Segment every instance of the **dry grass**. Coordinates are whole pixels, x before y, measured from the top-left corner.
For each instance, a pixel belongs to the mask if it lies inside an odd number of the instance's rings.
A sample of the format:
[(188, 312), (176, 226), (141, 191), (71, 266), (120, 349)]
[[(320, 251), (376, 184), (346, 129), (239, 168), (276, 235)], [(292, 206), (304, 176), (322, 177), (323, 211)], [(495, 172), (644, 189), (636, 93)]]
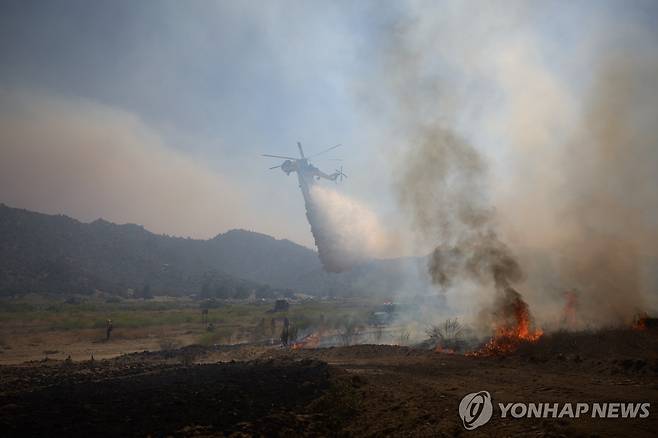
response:
[(576, 332), (560, 331), (544, 335), (537, 342), (525, 344), (519, 348), (518, 353), (522, 355), (532, 356), (539, 359), (552, 359), (557, 357), (576, 356), (594, 359), (606, 359), (612, 357), (640, 357), (652, 360), (658, 359), (658, 330), (647, 330), (641, 331), (629, 329), (607, 329), (598, 331), (586, 331)]

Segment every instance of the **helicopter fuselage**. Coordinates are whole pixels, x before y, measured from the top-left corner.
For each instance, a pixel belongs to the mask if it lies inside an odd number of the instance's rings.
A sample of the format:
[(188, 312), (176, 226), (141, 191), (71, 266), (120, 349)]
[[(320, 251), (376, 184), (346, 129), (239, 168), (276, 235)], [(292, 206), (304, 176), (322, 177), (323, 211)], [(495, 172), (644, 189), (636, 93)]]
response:
[(323, 178), (334, 182), (339, 174), (335, 173), (330, 175), (323, 172), (319, 169), (311, 164), (305, 159), (300, 159), (298, 160), (287, 160), (282, 163), (281, 170), (288, 175), (292, 172), (297, 172), (299, 177), (303, 178), (312, 184), (313, 178), (318, 179)]
[[(342, 181), (342, 177), (348, 177), (342, 172), (342, 168), (331, 174), (327, 174), (311, 164), (308, 159), (304, 154), (301, 144), (298, 141), (298, 146), (301, 158), (295, 158), (287, 156), (263, 154), (265, 157), (274, 158), (281, 158), (285, 160), (281, 165), (272, 167), (270, 169), (280, 168), (287, 175), (293, 172), (297, 173), (300, 187), (305, 197), (309, 194), (310, 187), (314, 184), (316, 180), (325, 179), (331, 181), (336, 181), (340, 175)], [(320, 153), (321, 154), (334, 149), (341, 145), (336, 145)]]

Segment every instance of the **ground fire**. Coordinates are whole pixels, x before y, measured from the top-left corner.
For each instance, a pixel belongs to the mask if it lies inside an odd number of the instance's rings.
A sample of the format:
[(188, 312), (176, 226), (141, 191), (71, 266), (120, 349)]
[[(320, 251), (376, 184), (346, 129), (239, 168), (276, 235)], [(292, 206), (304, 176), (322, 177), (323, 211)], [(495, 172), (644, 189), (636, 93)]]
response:
[(543, 331), (537, 328), (533, 328), (529, 309), (527, 304), (515, 290), (508, 288), (505, 292), (505, 302), (495, 314), (495, 323), (494, 334), (490, 340), (479, 350), (469, 354), (476, 356), (487, 356), (505, 354), (515, 351), (522, 343), (529, 342), (535, 342), (543, 335)]
[(632, 326), (633, 330), (643, 331), (649, 329), (654, 329), (658, 328), (658, 318), (653, 318), (648, 316), (647, 312), (641, 312), (635, 316)]
[(291, 348), (295, 350), (309, 348), (318, 348), (320, 341), (320, 335), (317, 333), (313, 333), (292, 344)]

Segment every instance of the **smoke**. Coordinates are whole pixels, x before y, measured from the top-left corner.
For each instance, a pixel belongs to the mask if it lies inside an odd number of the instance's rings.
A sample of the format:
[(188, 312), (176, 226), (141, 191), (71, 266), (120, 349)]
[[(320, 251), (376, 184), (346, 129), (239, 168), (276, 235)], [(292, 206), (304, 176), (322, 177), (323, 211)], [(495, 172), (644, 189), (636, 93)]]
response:
[[(553, 323), (568, 298), (565, 291), (574, 291), (578, 304), (573, 319), (577, 328), (627, 324), (638, 311), (658, 310), (657, 292), (658, 288), (658, 199), (655, 195), (658, 179), (658, 133), (655, 128), (658, 118), (658, 55), (655, 36), (645, 33), (641, 26), (630, 30), (622, 20), (600, 22), (588, 32), (585, 46), (576, 51), (574, 55), (588, 60), (587, 80), (579, 90), (570, 91), (568, 82), (551, 73), (548, 67), (534, 66), (560, 90), (561, 97), (553, 101), (554, 113), (534, 114), (522, 121), (515, 117), (506, 122), (511, 144), (509, 189), (500, 195), (500, 221), (515, 238), (528, 273), (528, 287), (545, 319)], [(553, 136), (538, 135), (542, 126), (560, 127)], [(510, 105), (510, 114), (518, 114), (522, 109), (519, 101)], [(506, 93), (520, 93), (505, 80)]]
[(228, 227), (244, 227), (247, 216), (242, 210), (238, 189), (194, 159), (168, 148), (156, 133), (131, 113), (90, 101), (17, 91), (7, 91), (0, 93), (0, 147), (2, 155), (0, 162), (0, 200), (10, 205), (50, 213), (65, 213), (83, 220), (93, 220), (101, 217), (116, 222), (136, 222), (156, 232), (207, 238)]
[[(485, 184), (486, 170), (482, 156), (467, 142), (445, 127), (438, 124), (432, 126), (419, 126), (415, 140), (408, 148), (408, 155), (403, 158), (396, 187), (403, 208), (412, 215), (414, 227), (424, 239), (437, 244), (428, 259), (428, 270), (433, 282), (444, 292), (467, 281), (474, 282), (482, 288), (492, 291), (493, 307), (488, 310), (487, 315), (496, 317), (499, 323), (505, 323), (513, 318), (514, 314), (505, 314), (515, 308), (511, 303), (518, 303), (525, 308), (527, 306), (513, 285), (523, 279), (522, 269), (509, 248), (498, 238), (493, 212), (487, 201)], [(489, 322), (491, 318), (479, 318), (483, 325)]]
[(382, 227), (376, 215), (361, 203), (332, 189), (313, 184), (310, 188), (308, 196), (305, 196), (307, 215), (319, 254), (320, 259), (326, 271), (336, 273), (350, 270), (355, 266), (386, 252), (392, 243), (390, 236)]
[(582, 320), (595, 323), (628, 321), (638, 312), (646, 309), (648, 295), (652, 292), (644, 272), (648, 268), (656, 272), (656, 251), (658, 240), (658, 197), (655, 192), (658, 182), (658, 132), (655, 127), (658, 122), (658, 55), (654, 53), (606, 53), (598, 62), (593, 83), (588, 91), (579, 124), (566, 145), (570, 158), (562, 161), (567, 191), (555, 194), (555, 208), (565, 225), (555, 245), (559, 255), (558, 267), (562, 284), (578, 291)]
[(581, 45), (552, 50), (541, 31), (551, 26), (540, 18), (551, 15), (545, 10), (529, 11), (514, 2), (483, 7), (449, 2), (435, 8), (431, 3), (413, 2), (406, 17), (392, 28), (386, 50), (385, 76), (376, 81), (372, 94), (389, 107), (390, 149), (397, 157), (395, 188), (403, 211), (409, 213), (419, 251), (424, 252), (432, 244), (428, 270), (436, 286), (457, 301), (469, 282), (477, 285), (480, 293), (470, 298), (470, 307), (479, 306), (492, 318), (522, 296), (546, 325), (559, 318), (566, 291), (577, 290), (581, 325), (598, 326), (630, 322), (634, 313), (646, 307), (649, 288), (657, 286), (658, 186), (658, 68), (658, 52), (654, 35), (599, 14), (582, 27), (577, 16), (568, 25)]
[(502, 324), (513, 319), (514, 315), (504, 313), (515, 308), (511, 303), (520, 303), (523, 308), (527, 306), (513, 285), (523, 278), (521, 267), (508, 247), (498, 237), (495, 215), (488, 196), (487, 183), (487, 165), (484, 157), (456, 128), (461, 97), (449, 87), (440, 74), (428, 74), (429, 53), (425, 53), (424, 42), (417, 39), (417, 30), (424, 27), (417, 18), (398, 27), (391, 43), (387, 73), (391, 74), (385, 84), (395, 102), (397, 126), (404, 136), (399, 140), (405, 152), (399, 157), (395, 187), (402, 209), (411, 215), (413, 227), (422, 243), (435, 246), (428, 260), (428, 271), (434, 284), (443, 292), (458, 288), (467, 282), (475, 283), (481, 291), (489, 291), (491, 307), (486, 314), (496, 315)]

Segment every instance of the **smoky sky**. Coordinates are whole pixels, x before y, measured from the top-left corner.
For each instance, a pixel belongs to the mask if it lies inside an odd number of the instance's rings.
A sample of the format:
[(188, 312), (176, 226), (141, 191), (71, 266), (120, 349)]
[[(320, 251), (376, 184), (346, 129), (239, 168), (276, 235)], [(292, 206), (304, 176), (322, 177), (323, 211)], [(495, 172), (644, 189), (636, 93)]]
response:
[[(497, 291), (513, 283), (550, 328), (559, 326), (559, 309), (568, 290), (577, 296), (580, 327), (628, 324), (636, 313), (656, 304), (656, 251), (658, 202), (653, 189), (658, 185), (658, 136), (654, 127), (658, 120), (658, 70), (655, 31), (599, 11), (581, 23), (575, 9), (571, 17), (559, 17), (558, 26), (576, 26), (553, 40), (546, 40), (540, 30), (550, 24), (542, 20), (546, 11), (523, 3), (507, 2), (505, 10), (453, 3), (447, 8), (417, 2), (415, 12), (400, 20), (387, 42), (387, 67), (373, 84), (372, 93), (385, 96), (380, 103), (390, 105), (387, 133), (397, 154), (394, 183), (402, 209), (409, 215), (414, 245), (432, 250), (429, 269), (435, 283), (443, 289), (453, 289), (453, 299), (460, 300), (464, 284), (455, 284), (455, 276), (481, 283), (483, 271), (491, 274)], [(487, 301), (486, 285), (474, 303)], [(558, 46), (574, 37), (573, 46)], [(507, 274), (499, 281), (501, 270)]]
[[(527, 280), (561, 290), (563, 283), (581, 283), (593, 268), (567, 264), (567, 259), (596, 259), (569, 249), (590, 233), (602, 248), (631, 245), (639, 259), (656, 253), (650, 244), (658, 219), (650, 188), (656, 179), (655, 140), (650, 134), (655, 118), (656, 2), (555, 2), (533, 5), (523, 2), (330, 2), (140, 2), (4, 2), (0, 22), (0, 106), (1, 202), (50, 213), (63, 213), (89, 221), (101, 216), (117, 222), (137, 222), (155, 231), (206, 238), (235, 227), (252, 229), (314, 246), (296, 179), (266, 168), (279, 164), (259, 157), (261, 153), (293, 155), (299, 139), (309, 153), (337, 143), (345, 145), (334, 157), (343, 158), (348, 181), (332, 188), (373, 212), (382, 228), (407, 237), (403, 253), (427, 254), (437, 242), (423, 242), (394, 188), (414, 136), (400, 120), (413, 120), (424, 126), (447, 126), (476, 152), (482, 172), (476, 187), (461, 187), (477, 193), (501, 236), (514, 252), (551, 249), (550, 269), (537, 273), (526, 259)], [(415, 66), (413, 76), (398, 74), (390, 50), (402, 41), (408, 49), (400, 62)], [(389, 86), (392, 79), (415, 99), (401, 102)], [(640, 234), (630, 238), (619, 217), (627, 217)], [(330, 173), (336, 163), (316, 161), (317, 166)], [(599, 139), (612, 139), (615, 146), (601, 149)], [(634, 277), (643, 288), (646, 267)], [(546, 295), (527, 288), (537, 303)], [(573, 267), (568, 276), (581, 280), (567, 282), (565, 265)]]

